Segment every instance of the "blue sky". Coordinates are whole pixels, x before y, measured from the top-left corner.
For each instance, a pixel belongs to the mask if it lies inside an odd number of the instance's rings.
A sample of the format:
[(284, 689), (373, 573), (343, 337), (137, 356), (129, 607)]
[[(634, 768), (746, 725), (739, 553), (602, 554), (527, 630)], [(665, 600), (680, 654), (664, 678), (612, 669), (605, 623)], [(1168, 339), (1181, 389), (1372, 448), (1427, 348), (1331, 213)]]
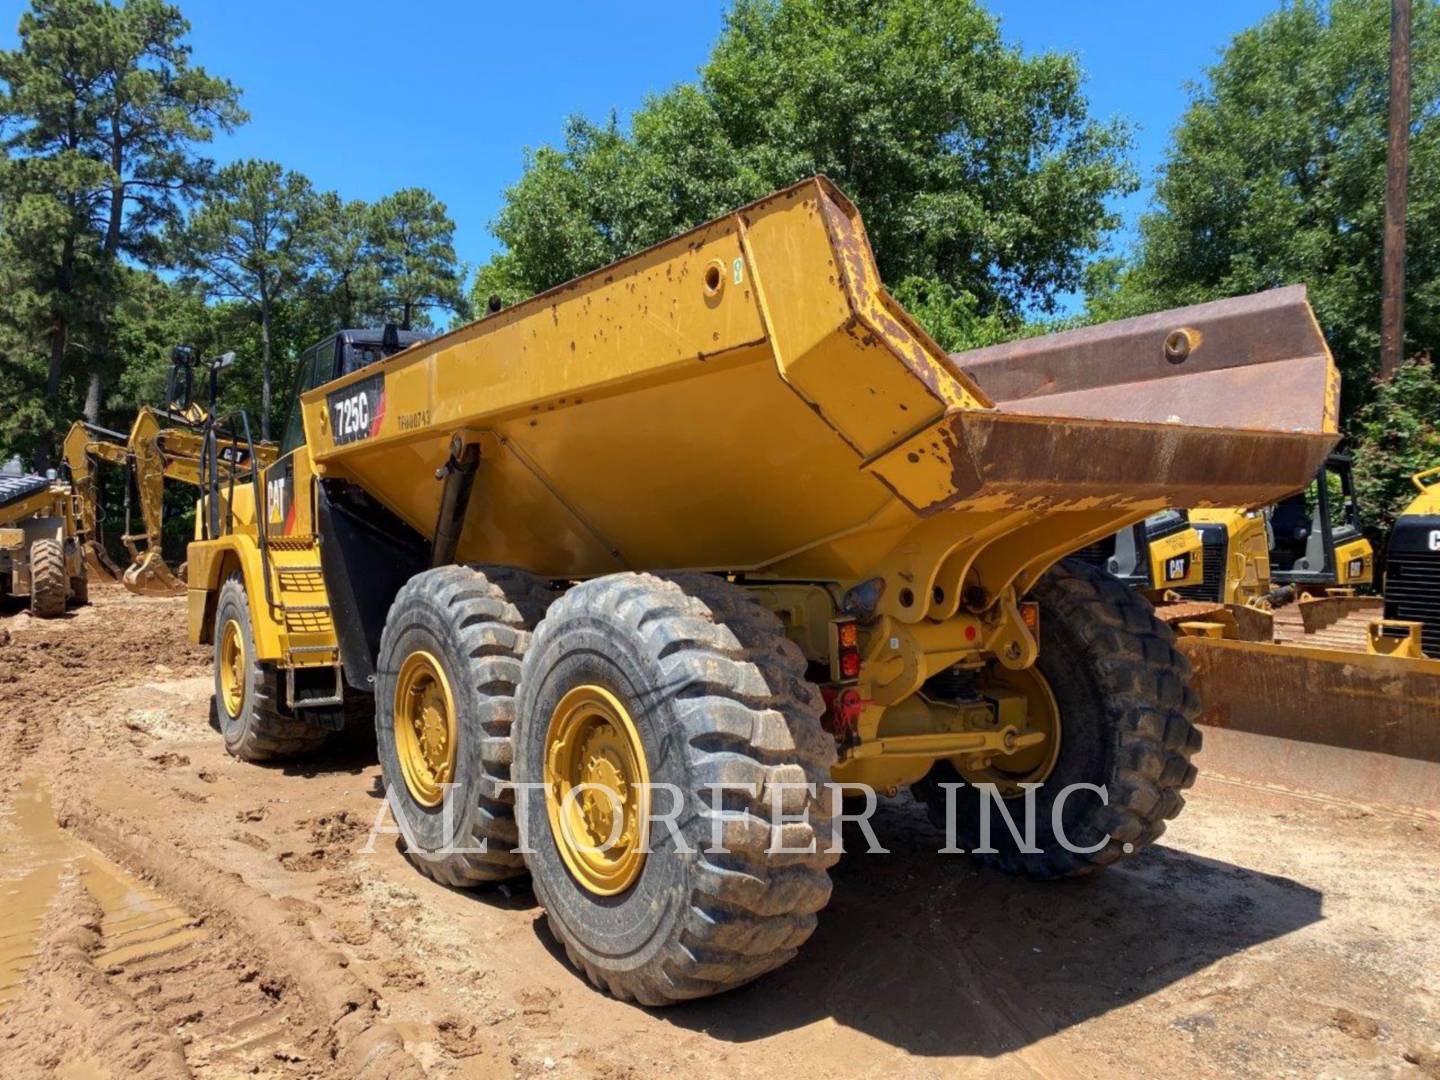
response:
[[(522, 4), (430, 0), (409, 5), (367, 0), (177, 0), (191, 23), (195, 60), (242, 87), (251, 122), (213, 147), (217, 159), (264, 156), (305, 173), (319, 187), (370, 200), (407, 185), (429, 186), (447, 203), (457, 224), (457, 248), (464, 261), (482, 263), (495, 246), (488, 229), (504, 190), (520, 174), (524, 148), (558, 140), (564, 116), (575, 111), (602, 118), (613, 108), (625, 117), (650, 93), (692, 78), (721, 27), (724, 0), (559, 0)], [(1077, 53), (1088, 76), (1087, 90), (1096, 116), (1124, 116), (1138, 124), (1136, 160), (1148, 187), (1122, 206), (1131, 223), (1149, 199), (1148, 185), (1185, 103), (1184, 83), (1198, 77), (1232, 35), (1275, 8), (1279, 0), (1211, 0), (1204, 4), (1122, 0), (994, 0), (1005, 37), (1031, 51), (1058, 49)], [(23, 2), (0, 0), (0, 47), (12, 47)]]

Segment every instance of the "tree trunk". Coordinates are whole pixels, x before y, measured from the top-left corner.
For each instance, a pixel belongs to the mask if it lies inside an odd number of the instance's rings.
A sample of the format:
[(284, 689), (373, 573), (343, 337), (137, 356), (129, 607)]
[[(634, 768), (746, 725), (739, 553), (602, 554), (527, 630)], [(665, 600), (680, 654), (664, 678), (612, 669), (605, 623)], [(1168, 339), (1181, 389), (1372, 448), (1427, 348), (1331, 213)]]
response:
[[(73, 231), (67, 234), (62, 244), (61, 261), (58, 277), (58, 296), (52, 308), (50, 336), (50, 352), (45, 393), (47, 405), (54, 408), (59, 401), (64, 362), (68, 348), (68, 320), (63, 307), (63, 300), (73, 289), (75, 250), (75, 237)], [(37, 445), (37, 467), (43, 469), (53, 466), (55, 458), (55, 433), (47, 426)]]
[[(51, 405), (58, 401), (64, 358), (67, 346), (68, 326), (64, 313), (57, 305), (52, 312), (52, 322), (50, 334), (50, 353), (45, 392), (46, 402)], [(55, 459), (55, 432), (47, 425), (41, 434), (36, 447), (36, 467), (42, 471), (53, 466)]]
[(408, 300), (403, 303), (403, 321), (400, 329), (407, 331), (411, 329), (412, 309), (412, 303)]
[(271, 315), (270, 300), (267, 294), (261, 294), (262, 372), (261, 435), (264, 441), (270, 441), (271, 386)]
[(92, 357), (88, 380), (84, 411), (85, 418), (92, 424), (97, 424), (99, 420), (102, 401), (102, 373), (96, 364), (97, 358)]

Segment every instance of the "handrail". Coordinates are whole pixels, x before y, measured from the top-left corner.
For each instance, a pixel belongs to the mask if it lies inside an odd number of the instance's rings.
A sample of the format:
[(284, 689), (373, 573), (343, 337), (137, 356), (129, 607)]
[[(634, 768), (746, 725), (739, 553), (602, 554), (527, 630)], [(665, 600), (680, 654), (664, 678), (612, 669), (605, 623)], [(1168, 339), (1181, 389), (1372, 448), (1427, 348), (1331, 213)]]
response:
[[(215, 505), (219, 492), (219, 436), (223, 435), (226, 445), (234, 450), (240, 446), (234, 423), (238, 416), (247, 454), (249, 477), (254, 494), (255, 518), (261, 565), (261, 574), (267, 606), (273, 610), (275, 606), (271, 581), (268, 551), (268, 511), (261, 472), (247, 413), (242, 409), (222, 417), (211, 417), (205, 425), (206, 436), (202, 445), (201, 476), (208, 476), (208, 494), (211, 504), (209, 519), (210, 531), (219, 536), (218, 509)], [(233, 458), (226, 463), (227, 484), (226, 503), (226, 533), (234, 533), (234, 492), (237, 475), (241, 470)]]
[[(1412, 482), (1422, 494), (1435, 484), (1440, 483), (1440, 464), (1412, 475)], [(1432, 481), (1427, 484), (1427, 480)]]

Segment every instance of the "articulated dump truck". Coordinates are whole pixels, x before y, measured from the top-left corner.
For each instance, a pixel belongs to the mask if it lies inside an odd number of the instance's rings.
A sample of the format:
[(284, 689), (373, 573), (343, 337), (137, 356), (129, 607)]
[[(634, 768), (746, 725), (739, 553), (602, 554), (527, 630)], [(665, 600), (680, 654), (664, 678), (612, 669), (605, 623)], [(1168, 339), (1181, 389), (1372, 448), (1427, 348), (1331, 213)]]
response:
[(458, 887), (529, 873), (556, 937), (591, 981), (620, 997), (656, 1005), (726, 990), (779, 966), (809, 937), (828, 898), (843, 782), (890, 794), (911, 786), (968, 851), (979, 846), (981, 808), (1036, 802), (1033, 845), (997, 825), (985, 863), (1042, 878), (1084, 873), (1145, 847), (1181, 809), (1200, 744), (1188, 665), (1144, 598), (1101, 570), (1066, 556), (1168, 507), (1268, 503), (1304, 485), (1336, 441), (1337, 373), (1300, 287), (949, 357), (884, 290), (857, 210), (828, 182), (815, 178), (499, 313), (339, 377), (322, 370), (298, 401), (301, 438), (248, 483), (213, 484), (189, 554), (189, 634), (215, 648), (218, 715), (230, 751), (254, 760), (309, 748), (371, 698), (385, 786), (415, 866)]

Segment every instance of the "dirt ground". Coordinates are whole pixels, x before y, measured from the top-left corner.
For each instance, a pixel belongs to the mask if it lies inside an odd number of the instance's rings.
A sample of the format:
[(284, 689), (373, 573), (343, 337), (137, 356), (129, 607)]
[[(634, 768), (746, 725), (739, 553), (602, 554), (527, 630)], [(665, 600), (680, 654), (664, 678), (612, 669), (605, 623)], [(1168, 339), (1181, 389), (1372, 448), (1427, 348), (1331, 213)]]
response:
[(229, 759), (210, 721), (210, 653), (184, 643), (184, 601), (135, 598), (112, 586), (65, 620), (41, 623), (11, 608), (0, 616), (0, 1077), (204, 1077), (821, 1076), (1415, 1076), (1440, 1077), (1440, 820), (1204, 776), (1163, 842), (1133, 862), (1086, 880), (1038, 885), (979, 870), (962, 857), (935, 854), (942, 841), (909, 798), (886, 803), (875, 826), (890, 855), (849, 854), (836, 869), (834, 899), (798, 961), (755, 984), (717, 999), (653, 1012), (602, 997), (568, 967), (526, 885), (464, 893), (438, 886), (411, 870), (389, 837), (362, 852), (382, 800), (374, 754), (351, 748), (268, 769)]

